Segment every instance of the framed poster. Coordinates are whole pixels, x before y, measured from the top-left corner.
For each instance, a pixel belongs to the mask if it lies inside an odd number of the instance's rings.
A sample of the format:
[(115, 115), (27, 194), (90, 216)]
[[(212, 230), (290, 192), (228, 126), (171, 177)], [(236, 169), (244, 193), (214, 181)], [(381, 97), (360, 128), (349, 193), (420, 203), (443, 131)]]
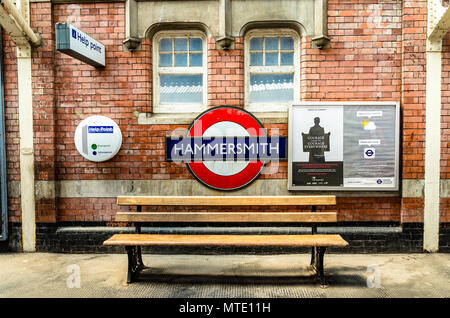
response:
[(304, 102), (297, 104), (291, 105), (289, 111), (289, 119), (288, 190), (316, 190), (337, 191), (346, 190), (357, 191), (361, 190), (380, 191), (399, 191), (399, 114), (400, 108), (398, 102)]

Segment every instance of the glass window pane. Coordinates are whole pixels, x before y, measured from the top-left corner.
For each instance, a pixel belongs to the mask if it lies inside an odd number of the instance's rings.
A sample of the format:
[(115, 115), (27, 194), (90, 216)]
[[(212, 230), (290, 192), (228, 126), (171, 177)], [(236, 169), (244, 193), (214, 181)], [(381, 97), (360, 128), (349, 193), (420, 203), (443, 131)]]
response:
[(256, 38), (252, 38), (250, 41), (250, 50), (253, 50), (251, 51), (257, 50), (262, 51), (263, 49), (263, 39), (262, 37), (258, 37)]
[(190, 54), (190, 66), (202, 66), (202, 54)]
[(187, 51), (187, 38), (176, 38), (175, 41), (175, 51)]
[(263, 53), (251, 53), (250, 56), (250, 65), (253, 66), (262, 66), (263, 64)]
[(262, 103), (275, 102), (289, 102), (293, 100), (294, 92), (294, 74), (250, 74), (250, 102)]
[(160, 49), (159, 47), (160, 52), (171, 52), (172, 50), (172, 39), (168, 38), (165, 38), (160, 40)]
[(184, 54), (175, 54), (175, 66), (178, 67), (183, 67), (187, 66), (187, 54), (183, 53)]
[(293, 53), (281, 53), (281, 65), (293, 65)]
[(191, 38), (190, 41), (190, 51), (202, 51), (203, 42), (201, 38)]
[(278, 38), (276, 37), (267, 37), (265, 41), (265, 50), (278, 50)]
[(280, 43), (281, 41), (281, 50), (293, 50), (294, 48), (294, 42), (292, 37), (282, 37)]
[(195, 103), (203, 103), (203, 75), (160, 75), (160, 104)]
[(159, 62), (159, 66), (166, 67), (172, 67), (172, 54), (161, 54), (159, 55), (160, 57)]
[(266, 57), (265, 64), (267, 66), (274, 66), (274, 65), (278, 66), (278, 53), (266, 53), (265, 59)]

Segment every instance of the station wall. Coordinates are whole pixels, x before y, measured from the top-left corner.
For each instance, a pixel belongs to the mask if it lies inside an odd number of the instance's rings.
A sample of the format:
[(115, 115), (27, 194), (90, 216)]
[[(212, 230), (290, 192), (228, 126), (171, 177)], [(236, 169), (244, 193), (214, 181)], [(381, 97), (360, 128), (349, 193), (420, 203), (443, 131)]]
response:
[[(150, 117), (153, 111), (152, 60), (152, 40), (144, 37), (139, 50), (132, 52), (125, 50), (122, 43), (125, 37), (125, 6), (123, 2), (99, 3), (55, 4), (48, 2), (31, 2), (31, 25), (43, 36), (43, 46), (33, 50), (33, 91), (37, 223), (86, 222), (102, 222), (111, 226), (116, 211), (115, 196), (123, 193), (197, 195), (218, 193), (201, 185), (193, 178), (184, 164), (165, 162), (164, 138), (177, 129), (190, 127), (187, 121)], [(397, 193), (338, 193), (338, 217), (340, 222), (393, 222), (398, 224), (423, 222), (424, 153), (425, 127), (425, 63), (427, 12), (427, 1), (328, 0), (328, 33), (331, 40), (329, 48), (321, 50), (311, 47), (311, 36), (302, 36), (300, 42), (300, 97), (301, 101), (401, 101), (400, 168), (401, 191)], [(244, 107), (244, 38), (238, 37), (232, 50), (217, 50), (214, 37), (207, 40), (208, 106), (227, 105)], [(10, 223), (21, 223), (16, 50), (8, 35), (4, 33), (5, 94), (7, 138), (8, 204)], [(122, 130), (123, 142), (120, 152), (110, 161), (97, 163), (87, 161), (76, 151), (73, 139), (75, 127), (89, 115), (105, 115), (116, 121)], [(71, 22), (106, 46), (106, 68), (97, 69), (55, 51), (55, 26), (56, 22)], [(449, 149), (450, 41), (448, 35), (444, 43), (442, 83), (442, 107), (441, 194), (440, 223), (450, 223)], [(281, 162), (276, 173), (265, 174), (249, 187), (231, 194), (255, 195), (286, 194), (287, 162)], [(283, 135), (287, 135), (287, 117), (269, 118), (261, 120), (267, 129), (277, 129)]]

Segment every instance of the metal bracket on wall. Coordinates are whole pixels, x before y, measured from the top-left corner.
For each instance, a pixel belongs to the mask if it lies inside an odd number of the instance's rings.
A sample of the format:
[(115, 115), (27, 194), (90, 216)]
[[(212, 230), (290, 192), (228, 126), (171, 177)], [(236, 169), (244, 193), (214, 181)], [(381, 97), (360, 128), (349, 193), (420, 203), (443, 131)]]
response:
[(17, 46), (17, 58), (30, 58), (31, 56), (31, 46), (26, 44), (27, 45), (21, 46)]
[(437, 40), (433, 41), (427, 40), (426, 45), (426, 52), (442, 52), (442, 40)]

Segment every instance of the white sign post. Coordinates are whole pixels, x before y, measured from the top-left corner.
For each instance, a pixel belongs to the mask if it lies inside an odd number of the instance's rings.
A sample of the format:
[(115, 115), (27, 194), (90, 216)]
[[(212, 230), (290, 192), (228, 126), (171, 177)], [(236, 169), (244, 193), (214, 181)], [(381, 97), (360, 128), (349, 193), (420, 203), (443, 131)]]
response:
[(76, 129), (74, 139), (77, 150), (83, 157), (91, 161), (100, 162), (108, 160), (114, 157), (120, 149), (122, 142), (122, 135), (119, 126), (110, 118), (102, 116), (92, 116), (83, 120)]
[(105, 67), (105, 45), (94, 39), (84, 32), (75, 27), (69, 23), (56, 23), (56, 45), (57, 50), (95, 67)]

